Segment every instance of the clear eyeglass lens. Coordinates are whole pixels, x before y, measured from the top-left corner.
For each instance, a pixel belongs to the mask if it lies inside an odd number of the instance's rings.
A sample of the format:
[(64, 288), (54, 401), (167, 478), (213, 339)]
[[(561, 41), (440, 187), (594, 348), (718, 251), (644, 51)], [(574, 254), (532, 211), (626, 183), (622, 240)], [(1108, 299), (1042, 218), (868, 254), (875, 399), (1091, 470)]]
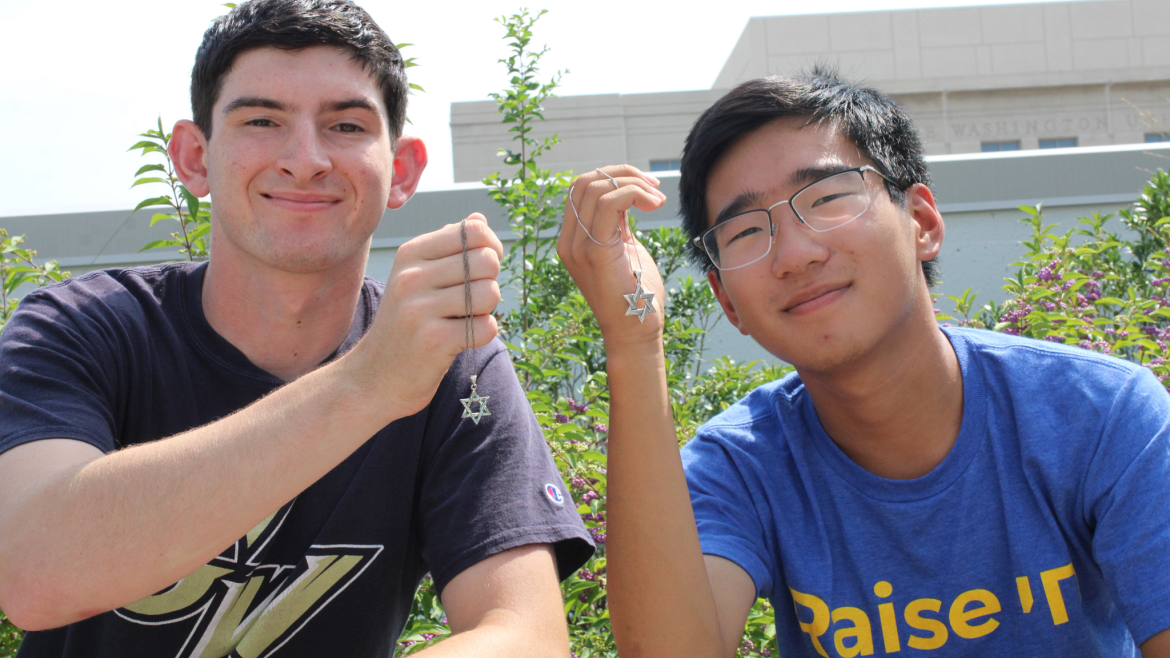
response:
[(847, 171), (821, 180), (803, 190), (792, 199), (793, 208), (810, 228), (817, 231), (827, 231), (851, 221), (860, 215), (867, 209), (869, 201), (867, 189), (861, 171)]
[(719, 269), (730, 269), (743, 266), (761, 258), (768, 252), (771, 240), (768, 211), (763, 210), (755, 210), (734, 217), (722, 222), (704, 235), (704, 247)]

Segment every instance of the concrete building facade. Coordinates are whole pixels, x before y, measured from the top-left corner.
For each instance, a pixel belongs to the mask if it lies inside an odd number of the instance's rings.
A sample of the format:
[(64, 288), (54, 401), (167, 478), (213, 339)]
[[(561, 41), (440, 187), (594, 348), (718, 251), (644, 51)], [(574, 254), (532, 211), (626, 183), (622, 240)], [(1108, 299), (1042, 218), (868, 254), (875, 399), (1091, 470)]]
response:
[[(1135, 201), (1153, 170), (1170, 167), (1170, 143), (1027, 151), (928, 156), (934, 191), (947, 225), (941, 256), (942, 282), (934, 289), (944, 297), (938, 305), (946, 311), (953, 307), (945, 298), (968, 289), (978, 292), (980, 302), (1004, 300), (1003, 279), (1014, 271), (1010, 264), (1026, 253), (1020, 242), (1030, 237), (1030, 227), (1020, 222), (1024, 215), (1018, 206), (1044, 204), (1046, 222), (1057, 224), (1060, 231), (1073, 227), (1076, 218), (1115, 212)], [(55, 259), (76, 276), (95, 269), (149, 264), (181, 257), (176, 251), (137, 251), (150, 241), (166, 238), (175, 226), (165, 221), (150, 227), (151, 210), (132, 213), (128, 210), (68, 214), (0, 217), (0, 226), (15, 235), (27, 235), (27, 246), (38, 250), (38, 258)], [(416, 235), (432, 231), (474, 212), (482, 212), (508, 248), (513, 242), (506, 219), (483, 186), (465, 186), (458, 189), (420, 192), (402, 209), (386, 212), (373, 237), (366, 274), (384, 282), (392, 268), (397, 247)], [(721, 318), (706, 341), (708, 357), (726, 355), (738, 360), (773, 360), (763, 349)], [(658, 175), (668, 198), (662, 209), (637, 215), (639, 227), (678, 226), (677, 172)], [(514, 305), (514, 292), (505, 285), (503, 307)]]
[[(1097, 0), (1030, 4), (751, 18), (711, 89), (647, 94), (617, 94), (563, 97), (550, 100), (538, 135), (558, 134), (562, 140), (544, 164), (556, 170), (585, 171), (604, 164), (627, 162), (647, 170), (676, 168), (686, 134), (700, 112), (738, 83), (761, 76), (804, 71), (817, 62), (835, 66), (846, 76), (878, 88), (902, 103), (917, 125), (929, 155), (990, 151), (1142, 143), (1170, 138), (1170, 3), (1165, 0)], [(453, 103), (451, 113), (455, 181), (476, 181), (499, 168), (498, 147), (507, 138), (493, 102)]]

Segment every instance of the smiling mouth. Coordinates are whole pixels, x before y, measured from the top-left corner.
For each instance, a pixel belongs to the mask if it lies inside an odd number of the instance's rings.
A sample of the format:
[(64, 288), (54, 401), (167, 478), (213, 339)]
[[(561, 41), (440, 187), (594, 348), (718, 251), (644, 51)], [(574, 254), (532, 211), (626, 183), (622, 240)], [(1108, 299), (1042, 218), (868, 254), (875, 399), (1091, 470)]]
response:
[(814, 293), (810, 295), (798, 297), (796, 302), (791, 304), (782, 310), (785, 312), (799, 315), (814, 312), (831, 304), (844, 294), (847, 290), (851, 288), (851, 284), (845, 284), (845, 285)]
[(320, 195), (313, 195), (275, 194), (261, 193), (262, 197), (280, 207), (293, 210), (308, 211), (325, 209), (337, 204), (342, 200), (335, 197)]

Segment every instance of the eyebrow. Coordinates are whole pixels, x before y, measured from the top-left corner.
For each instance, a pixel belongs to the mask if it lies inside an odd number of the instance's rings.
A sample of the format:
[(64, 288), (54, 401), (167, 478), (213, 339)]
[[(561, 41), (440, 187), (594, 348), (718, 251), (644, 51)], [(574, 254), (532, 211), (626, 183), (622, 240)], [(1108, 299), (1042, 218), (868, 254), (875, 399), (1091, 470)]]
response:
[(370, 99), (361, 97), (339, 101), (323, 103), (321, 107), (322, 111), (329, 112), (339, 112), (351, 109), (363, 109), (375, 114), (380, 112), (379, 108)]
[(259, 97), (242, 97), (233, 100), (226, 105), (222, 113), (226, 115), (234, 111), (245, 108), (262, 108), (283, 111), (287, 109), (285, 105), (275, 100)]
[[(796, 170), (791, 173), (785, 183), (785, 187), (799, 189), (816, 180), (855, 168), (842, 163), (828, 165), (804, 167)], [(749, 190), (739, 194), (726, 206), (718, 213), (713, 224), (716, 225), (736, 215), (752, 209), (761, 209), (767, 194), (756, 190)]]
[[(281, 111), (287, 111), (287, 106), (276, 100), (260, 97), (242, 97), (233, 100), (225, 106), (223, 111), (225, 115), (237, 110), (247, 108), (260, 108)], [(351, 109), (362, 109), (377, 114), (380, 110), (370, 99), (358, 97), (349, 99), (322, 103), (321, 108), (322, 112), (339, 112)]]

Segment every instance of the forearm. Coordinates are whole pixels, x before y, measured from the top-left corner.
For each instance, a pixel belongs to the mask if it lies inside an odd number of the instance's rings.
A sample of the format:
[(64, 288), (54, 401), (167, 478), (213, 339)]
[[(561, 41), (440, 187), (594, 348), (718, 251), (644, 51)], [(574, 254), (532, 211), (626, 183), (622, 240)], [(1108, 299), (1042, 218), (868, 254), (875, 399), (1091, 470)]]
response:
[(55, 627), (139, 600), (184, 578), (224, 550), (255, 525), (333, 468), (389, 420), (364, 401), (343, 360), (301, 378), (227, 418), (179, 435), (118, 451), (58, 472), (6, 500), (0, 522), (0, 582), (8, 602), (23, 607), (23, 625), (36, 628)]
[(611, 345), (607, 361), (611, 403), (608, 469), (608, 542), (609, 604), (615, 637), (622, 652), (637, 656), (717, 656), (723, 652), (717, 613), (705, 567), (681, 461), (668, 395), (662, 344), (658, 343), (617, 351)]
[(536, 628), (523, 624), (516, 614), (501, 611), (475, 628), (453, 635), (417, 654), (421, 658), (568, 658), (569, 646), (565, 624), (561, 622), (558, 629)]

